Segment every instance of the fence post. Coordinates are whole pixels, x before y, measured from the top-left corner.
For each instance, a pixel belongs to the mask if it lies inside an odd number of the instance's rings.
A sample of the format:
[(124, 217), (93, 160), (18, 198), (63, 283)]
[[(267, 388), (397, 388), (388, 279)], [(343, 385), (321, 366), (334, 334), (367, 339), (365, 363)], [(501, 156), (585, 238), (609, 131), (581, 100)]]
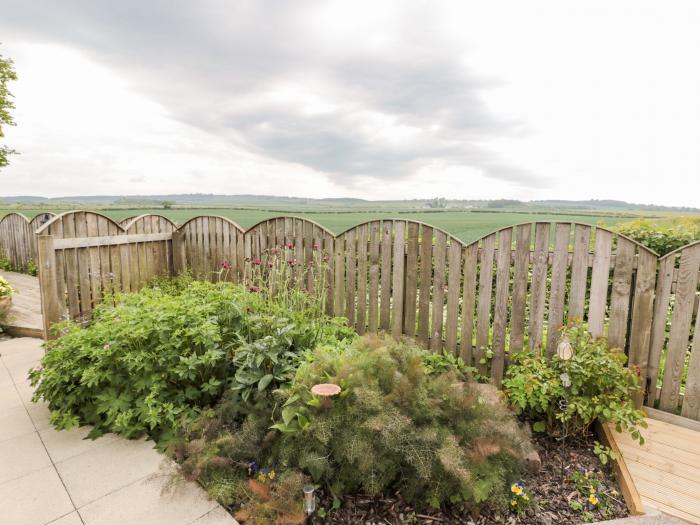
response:
[(53, 236), (49, 235), (38, 235), (38, 265), (42, 314), (45, 340), (52, 338), (50, 330), (51, 325), (60, 320), (60, 316), (59, 299), (57, 295), (56, 268), (56, 262), (55, 251), (53, 245)]
[(184, 235), (182, 231), (176, 230), (172, 232), (172, 250), (173, 272), (173, 276), (177, 276), (185, 270), (186, 266)]

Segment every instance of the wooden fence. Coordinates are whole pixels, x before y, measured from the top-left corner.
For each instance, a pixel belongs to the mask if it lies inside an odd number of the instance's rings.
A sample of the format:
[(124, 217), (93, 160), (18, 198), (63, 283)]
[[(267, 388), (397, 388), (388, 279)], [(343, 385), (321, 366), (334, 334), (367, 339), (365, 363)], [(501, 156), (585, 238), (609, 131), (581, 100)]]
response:
[(649, 392), (638, 401), (700, 420), (700, 347), (696, 335), (700, 242), (661, 258), (640, 244), (604, 228), (572, 223), (530, 223), (504, 228), (468, 244), (433, 226), (409, 220), (379, 220), (363, 223), (337, 235), (313, 222), (292, 216), (266, 220), (247, 230), (222, 217), (196, 217), (178, 228), (166, 218), (150, 215), (137, 217), (120, 224), (93, 212), (69, 212), (53, 218), (37, 232), (45, 329), (62, 318), (88, 319), (93, 306), (109, 291), (135, 291), (155, 275), (174, 275), (188, 268), (199, 279), (218, 279), (223, 262), (232, 268), (224, 274), (230, 281), (245, 282), (254, 266), (264, 267), (272, 256), (288, 262), (294, 285), (313, 287), (310, 266), (327, 264), (328, 313), (345, 316), (358, 333), (384, 331), (412, 336), (433, 350), (456, 353), (500, 385), (511, 354), (525, 348), (543, 348), (549, 356), (556, 351), (559, 327), (572, 317), (584, 318), (595, 336), (607, 336), (612, 345), (624, 349)]
[(19, 213), (9, 213), (0, 219), (0, 257), (7, 257), (12, 267), (18, 270), (26, 270), (31, 261), (36, 262), (37, 254), (36, 238), (34, 232), (55, 215), (49, 212), (45, 212), (37, 215), (31, 220)]

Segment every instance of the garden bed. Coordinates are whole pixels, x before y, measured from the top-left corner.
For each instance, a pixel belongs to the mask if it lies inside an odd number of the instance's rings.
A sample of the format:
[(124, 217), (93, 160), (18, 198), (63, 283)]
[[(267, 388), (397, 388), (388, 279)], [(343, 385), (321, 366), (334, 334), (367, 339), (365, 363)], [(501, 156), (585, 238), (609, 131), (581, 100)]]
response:
[[(456, 507), (433, 511), (416, 508), (402, 499), (399, 494), (378, 498), (374, 498), (360, 494), (344, 497), (340, 508), (333, 509), (333, 496), (320, 490), (318, 507), (322, 518), (317, 514), (309, 522), (315, 525), (397, 524), (456, 524), (481, 525), (492, 524), (527, 525), (574, 524), (623, 518), (629, 514), (613, 472), (609, 465), (603, 466), (593, 451), (593, 435), (587, 441), (569, 442), (565, 445), (545, 434), (535, 434), (534, 439), (542, 461), (542, 467), (539, 473), (526, 479), (524, 489), (534, 504), (522, 513), (503, 513), (484, 508), (480, 516), (474, 516)], [(587, 471), (591, 480), (596, 480), (604, 486), (596, 490), (597, 497), (605, 502), (605, 512), (595, 507), (587, 500), (590, 494), (583, 494), (571, 479), (575, 471), (584, 477)], [(239, 506), (232, 506), (227, 509), (233, 514), (239, 510)], [(575, 510), (570, 502), (581, 503), (581, 509)]]
[[(501, 392), (479, 371), (452, 354), (429, 352), (411, 340), (379, 335), (356, 336), (345, 320), (325, 317), (323, 286), (315, 296), (289, 287), (281, 280), (274, 288), (199, 282), (184, 277), (176, 281), (157, 281), (135, 294), (126, 294), (97, 306), (88, 327), (68, 322), (58, 326), (60, 337), (50, 342), (41, 366), (29, 371), (38, 398), (47, 399), (57, 428), (92, 424), (91, 438), (112, 431), (133, 439), (148, 434), (181, 465), (182, 477), (195, 481), (245, 525), (305, 523), (302, 495), (313, 482), (319, 497), (312, 523), (413, 523), (530, 524), (583, 523), (628, 515), (608, 465), (615, 452), (595, 442), (587, 430), (595, 420), (611, 421), (635, 435), (644, 418), (629, 400), (638, 380), (624, 365), (625, 355), (592, 336), (581, 322), (566, 326), (556, 356), (550, 359), (539, 350), (514, 353)], [(488, 357), (478, 363), (488, 372)], [(569, 436), (563, 443), (552, 436)]]

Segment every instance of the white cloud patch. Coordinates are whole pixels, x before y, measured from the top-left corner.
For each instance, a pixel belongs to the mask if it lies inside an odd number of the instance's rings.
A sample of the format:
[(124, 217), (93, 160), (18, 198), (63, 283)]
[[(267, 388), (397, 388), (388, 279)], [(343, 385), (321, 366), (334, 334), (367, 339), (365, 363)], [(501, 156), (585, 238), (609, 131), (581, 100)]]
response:
[(1, 193), (85, 194), (203, 192), (406, 198), (440, 195), (468, 198), (616, 198), (634, 201), (700, 205), (694, 193), (673, 191), (668, 182), (688, 180), (698, 188), (700, 125), (700, 73), (691, 64), (700, 45), (698, 5), (688, 2), (662, 6), (651, 2), (590, 2), (573, 9), (551, 0), (524, 3), (357, 1), (138, 2), (10, 0), (3, 11), (1, 53), (15, 58), (20, 80), (15, 86), (18, 128), (8, 130), (7, 142), (22, 152), (2, 176), (9, 178)]

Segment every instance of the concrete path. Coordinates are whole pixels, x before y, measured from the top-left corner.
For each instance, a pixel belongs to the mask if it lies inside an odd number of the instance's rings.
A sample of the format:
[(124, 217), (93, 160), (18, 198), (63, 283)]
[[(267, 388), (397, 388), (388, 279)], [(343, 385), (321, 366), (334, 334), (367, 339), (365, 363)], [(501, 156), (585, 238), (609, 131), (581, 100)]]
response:
[(48, 421), (48, 410), (44, 403), (34, 404), (30, 400), (33, 391), (26, 378), (28, 368), (37, 365), (43, 353), (40, 339), (20, 338), (0, 340), (0, 522), (9, 525), (112, 525), (189, 525), (236, 525), (235, 520), (215, 502), (208, 500), (206, 494), (197, 484), (181, 481), (173, 483), (174, 464), (155, 450), (152, 441), (124, 439), (115, 435), (104, 436), (94, 441), (82, 439), (88, 434), (88, 427), (60, 432), (53, 429)]
[(30, 275), (0, 270), (0, 276), (5, 277), (15, 291), (12, 297), (12, 306), (5, 322), (5, 333), (17, 337), (43, 337), (43, 323), (41, 311), (40, 291), (38, 278)]

